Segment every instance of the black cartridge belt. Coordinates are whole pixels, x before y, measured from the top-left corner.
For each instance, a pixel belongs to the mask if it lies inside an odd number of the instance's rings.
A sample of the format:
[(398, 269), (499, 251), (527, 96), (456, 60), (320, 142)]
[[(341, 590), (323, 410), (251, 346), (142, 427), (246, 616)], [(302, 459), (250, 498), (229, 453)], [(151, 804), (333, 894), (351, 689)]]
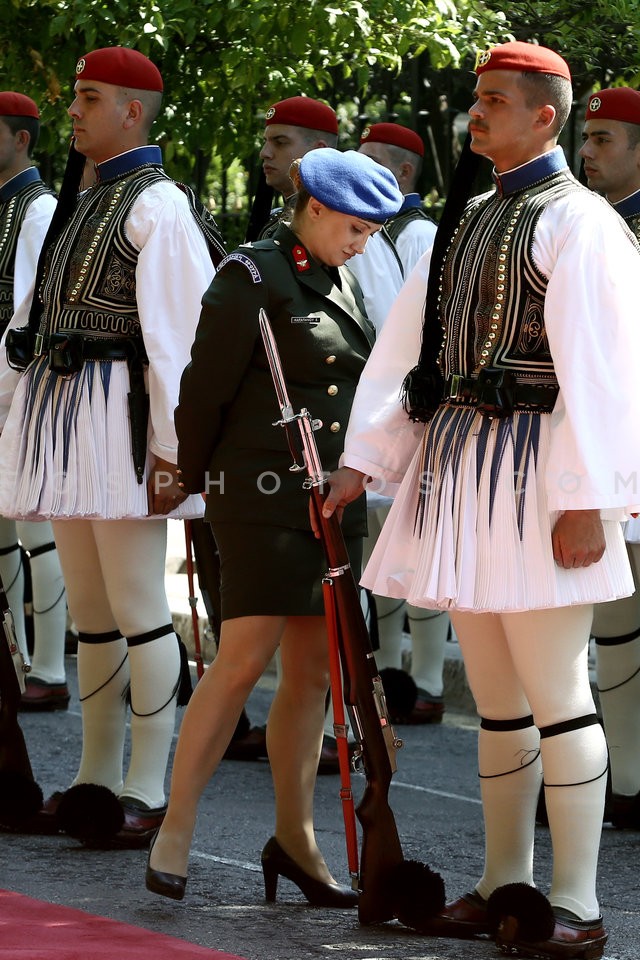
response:
[(47, 353), (51, 350), (61, 349), (70, 346), (81, 360), (125, 360), (139, 355), (139, 347), (137, 341), (130, 338), (124, 337), (106, 338), (108, 337), (89, 338), (85, 334), (71, 330), (60, 330), (44, 339), (42, 353)]
[(513, 375), (501, 370), (485, 369), (478, 378), (466, 378), (456, 374), (450, 376), (445, 383), (444, 402), (452, 402), (475, 406), (484, 411), (485, 406), (489, 408), (486, 412), (495, 416), (501, 415), (498, 409), (492, 409), (494, 405), (489, 399), (504, 393), (506, 399), (504, 415), (515, 409), (527, 409), (536, 412), (552, 412), (559, 391), (558, 384), (534, 384), (517, 382)]

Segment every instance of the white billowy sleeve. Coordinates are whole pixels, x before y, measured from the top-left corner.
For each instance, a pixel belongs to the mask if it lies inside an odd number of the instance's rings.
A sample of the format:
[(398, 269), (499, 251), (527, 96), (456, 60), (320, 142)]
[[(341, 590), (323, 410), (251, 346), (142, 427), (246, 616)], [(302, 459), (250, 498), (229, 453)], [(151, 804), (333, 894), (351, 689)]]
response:
[(149, 447), (152, 453), (172, 463), (177, 462), (177, 438), (174, 423), (174, 410), (177, 405), (181, 375), (190, 358), (190, 352), (199, 318), (202, 298), (214, 275), (214, 269), (204, 237), (191, 212), (185, 195), (172, 183), (158, 183), (146, 189), (134, 204), (126, 225), (127, 236), (140, 251), (136, 272), (136, 289), (139, 314), (146, 351), (149, 359), (148, 380), (151, 432)]
[(396, 247), (405, 271), (405, 276), (407, 279), (420, 258), (433, 244), (437, 227), (434, 222), (422, 218), (410, 221), (403, 229), (396, 240)]
[[(401, 389), (405, 376), (417, 363), (420, 351), (423, 316), (430, 257), (430, 250), (419, 261), (395, 300), (385, 323), (359, 380), (345, 439), (345, 449), (341, 463), (380, 480), (395, 484), (401, 481), (424, 432), (424, 424), (411, 422), (402, 406)], [(377, 483), (373, 486), (382, 493), (381, 485)]]
[(18, 306), (0, 341), (0, 432), (4, 428), (9, 412), (15, 391), (23, 373), (15, 370), (8, 365), (5, 343), (8, 330), (26, 326), (28, 322), (29, 314), (33, 292), (33, 283), (27, 295)]
[(608, 519), (621, 519), (640, 502), (640, 392), (637, 387), (640, 352), (640, 324), (638, 320), (638, 278), (640, 274), (640, 254), (616, 213), (600, 196), (579, 192), (549, 205), (539, 220), (532, 250), (535, 262), (549, 280), (545, 303), (545, 327), (560, 389), (551, 420), (551, 435), (546, 482), (550, 510), (600, 509)]
[[(34, 291), (35, 276), (39, 254), (57, 202), (54, 196), (44, 193), (30, 204), (24, 217), (16, 248), (13, 285), (13, 315), (6, 330), (26, 326)], [(23, 373), (11, 369), (7, 361), (5, 345), (6, 329), (0, 343), (0, 431), (4, 428), (15, 390)]]
[(56, 207), (57, 200), (53, 195), (44, 194), (32, 201), (25, 214), (17, 241), (13, 283), (13, 299), (14, 311), (30, 292), (34, 282), (39, 255), (47, 230)]
[(395, 299), (403, 285), (403, 274), (395, 252), (379, 231), (368, 239), (364, 252), (353, 257), (347, 265), (358, 281), (363, 294), (367, 315), (379, 335)]

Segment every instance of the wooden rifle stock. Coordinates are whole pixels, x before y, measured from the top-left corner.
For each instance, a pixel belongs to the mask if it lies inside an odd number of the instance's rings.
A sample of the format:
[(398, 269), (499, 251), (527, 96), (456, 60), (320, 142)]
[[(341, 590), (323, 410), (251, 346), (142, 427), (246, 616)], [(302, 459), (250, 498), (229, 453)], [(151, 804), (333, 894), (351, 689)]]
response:
[(322, 507), (326, 495), (321, 484), (308, 484), (329, 569), (327, 575), (332, 581), (337, 616), (339, 648), (344, 677), (344, 699), (350, 710), (366, 778), (366, 787), (356, 812), (362, 828), (358, 910), (360, 922), (364, 924), (380, 923), (394, 918), (396, 914), (389, 887), (394, 871), (404, 860), (394, 815), (389, 803), (388, 796), (392, 776), (396, 769), (395, 750), (402, 745), (396, 738), (388, 716), (382, 685), (378, 672), (340, 524), (335, 514), (328, 518), (322, 517)]

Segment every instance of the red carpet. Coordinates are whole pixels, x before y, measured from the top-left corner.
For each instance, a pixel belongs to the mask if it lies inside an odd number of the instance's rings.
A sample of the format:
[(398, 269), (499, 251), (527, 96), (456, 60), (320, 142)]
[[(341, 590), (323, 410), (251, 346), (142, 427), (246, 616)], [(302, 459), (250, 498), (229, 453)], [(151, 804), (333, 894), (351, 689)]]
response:
[(171, 937), (64, 906), (51, 904), (0, 889), (0, 958), (7, 960), (160, 960), (244, 960), (236, 956), (202, 947)]

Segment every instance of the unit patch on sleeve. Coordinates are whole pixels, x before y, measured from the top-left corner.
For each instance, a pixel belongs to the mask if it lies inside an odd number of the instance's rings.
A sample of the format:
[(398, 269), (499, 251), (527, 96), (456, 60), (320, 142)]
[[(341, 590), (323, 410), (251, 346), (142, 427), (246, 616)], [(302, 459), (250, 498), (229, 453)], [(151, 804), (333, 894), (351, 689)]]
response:
[(262, 282), (262, 278), (258, 269), (254, 261), (246, 255), (239, 252), (235, 251), (224, 258), (217, 269), (221, 270), (225, 265), (231, 261), (236, 261), (245, 266), (250, 273), (254, 283), (258, 283)]

